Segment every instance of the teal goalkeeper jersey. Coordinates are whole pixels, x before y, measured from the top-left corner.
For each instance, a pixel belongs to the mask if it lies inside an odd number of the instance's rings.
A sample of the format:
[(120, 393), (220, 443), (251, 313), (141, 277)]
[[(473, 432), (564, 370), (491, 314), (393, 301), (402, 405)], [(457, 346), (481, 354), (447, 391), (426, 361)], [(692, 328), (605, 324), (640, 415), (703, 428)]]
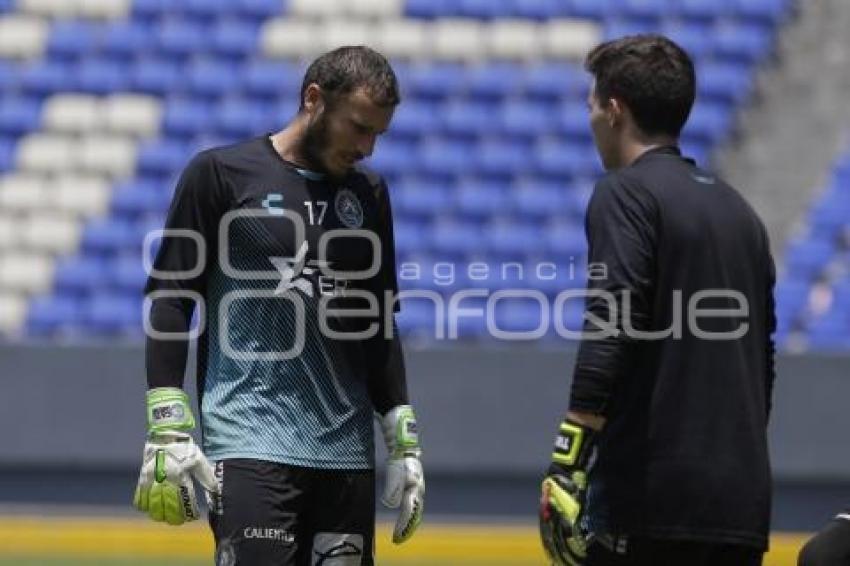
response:
[[(368, 328), (391, 329), (392, 300), (387, 318), (384, 307), (397, 290), (389, 199), (382, 179), (362, 169), (354, 169), (342, 180), (331, 180), (300, 170), (280, 158), (266, 137), (204, 152), (194, 158), (181, 176), (166, 222), (166, 230), (145, 291), (179, 295), (178, 301), (191, 298), (202, 304), (196, 325), (200, 325), (197, 362), (204, 452), (213, 460), (248, 458), (322, 469), (368, 469), (374, 466), (373, 407), (369, 392), (370, 373), (375, 370), (368, 345), (375, 339), (358, 338)], [(366, 313), (368, 292), (378, 307)]]

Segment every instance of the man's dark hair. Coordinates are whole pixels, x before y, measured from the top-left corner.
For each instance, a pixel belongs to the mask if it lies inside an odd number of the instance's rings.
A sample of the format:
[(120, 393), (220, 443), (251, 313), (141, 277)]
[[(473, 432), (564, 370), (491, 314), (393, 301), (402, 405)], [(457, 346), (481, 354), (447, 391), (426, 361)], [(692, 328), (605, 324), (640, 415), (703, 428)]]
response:
[(648, 34), (629, 36), (600, 44), (587, 55), (584, 68), (596, 79), (596, 97), (603, 105), (609, 98), (616, 98), (624, 102), (631, 112), (639, 129), (647, 135), (663, 134), (678, 137), (687, 120), (695, 99), (696, 81), (693, 62), (685, 51), (671, 40), (661, 35)]
[(345, 46), (325, 53), (312, 62), (305, 74), (301, 89), (300, 109), (303, 109), (305, 92), (311, 83), (317, 83), (328, 97), (328, 103), (332, 104), (339, 96), (348, 94), (360, 87), (365, 87), (373, 103), (383, 107), (396, 106), (400, 101), (400, 97), (397, 79), (392, 67), (383, 55), (366, 46)]

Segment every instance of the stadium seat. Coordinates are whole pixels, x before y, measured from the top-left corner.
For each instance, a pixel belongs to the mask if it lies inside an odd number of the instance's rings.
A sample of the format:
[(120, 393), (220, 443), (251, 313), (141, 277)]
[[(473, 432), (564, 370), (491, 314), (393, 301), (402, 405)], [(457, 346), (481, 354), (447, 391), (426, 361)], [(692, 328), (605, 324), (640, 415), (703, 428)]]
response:
[(122, 57), (126, 59), (141, 54), (150, 49), (155, 39), (151, 25), (140, 20), (129, 20), (111, 23), (105, 28), (99, 38), (99, 47), (100, 51), (113, 57)]
[(94, 292), (108, 280), (107, 266), (103, 259), (95, 255), (75, 255), (62, 258), (56, 265), (54, 281), (54, 291), (57, 295), (80, 296)]
[(523, 91), (528, 97), (548, 99), (554, 102), (569, 97), (577, 95), (585, 90), (589, 84), (589, 80), (579, 66), (575, 65), (556, 63), (541, 63), (529, 66), (517, 80), (521, 81)]
[(704, 100), (716, 100), (728, 103), (739, 103), (747, 100), (753, 89), (754, 82), (751, 71), (747, 65), (741, 65), (725, 63), (707, 63), (697, 68), (697, 81), (700, 97)]
[(48, 295), (35, 298), (29, 304), (26, 321), (28, 332), (37, 336), (48, 336), (56, 334), (66, 327), (71, 327), (79, 322), (80, 314), (80, 308), (78, 300), (71, 296), (55, 295)]
[(108, 335), (118, 335), (134, 330), (136, 334), (141, 333), (142, 313), (142, 302), (136, 294), (116, 294), (100, 293), (82, 302), (82, 314), (87, 324), (95, 334)]
[(482, 23), (476, 20), (446, 18), (437, 20), (433, 25), (430, 32), (430, 38), (431, 56), (438, 60), (457, 61), (473, 61), (480, 60), (484, 55), (486, 46), (485, 37), (485, 31)]
[(558, 17), (563, 17), (573, 15), (569, 12), (570, 8), (569, 3), (561, 0), (512, 0), (512, 14), (516, 17), (537, 20), (546, 20)]
[(467, 221), (481, 221), (491, 216), (502, 215), (509, 213), (510, 197), (507, 183), (481, 182), (468, 181), (459, 185), (454, 192), (455, 201), (457, 209)]
[(785, 260), (788, 271), (796, 275), (811, 280), (821, 272), (833, 256), (835, 249), (833, 242), (827, 239), (800, 239), (789, 244)]
[(311, 21), (293, 20), (278, 18), (264, 22), (260, 32), (260, 44), (262, 53), (271, 58), (287, 58), (306, 57), (318, 50), (316, 39), (318, 32), (316, 24)]
[(185, 79), (180, 67), (176, 63), (165, 58), (161, 59), (152, 59), (144, 58), (137, 61), (131, 70), (133, 90), (162, 96), (175, 90), (182, 85)]
[(410, 17), (417, 18), (433, 19), (456, 16), (458, 15), (458, 3), (453, 0), (405, 0), (405, 14)]
[(460, 258), (480, 250), (484, 242), (482, 233), (477, 224), (446, 219), (439, 219), (434, 225), (430, 233), (430, 244), (436, 255), (442, 259)]
[(237, 1), (229, 4), (236, 9), (242, 17), (249, 18), (259, 22), (281, 15), (286, 3), (279, 0), (235, 0)]
[(272, 110), (271, 106), (243, 100), (234, 99), (224, 101), (216, 106), (213, 113), (215, 127), (218, 133), (224, 136), (231, 136), (235, 138), (248, 138), (263, 134), (273, 121), (271, 116)]
[(554, 215), (558, 217), (567, 218), (574, 217), (579, 219), (584, 212), (583, 203), (579, 202), (575, 194), (576, 189), (559, 182), (547, 182), (538, 180), (522, 184), (517, 184), (511, 192), (512, 203), (510, 209), (515, 211), (527, 218), (538, 221)]
[(0, 134), (11, 135), (19, 135), (37, 129), (41, 119), (41, 106), (36, 100), (28, 98), (10, 97), (0, 98)]
[(715, 53), (715, 49), (716, 39), (712, 27), (702, 22), (692, 22), (688, 23), (676, 22), (664, 22), (661, 27), (661, 32), (682, 47), (697, 63), (702, 60), (711, 56)]
[(736, 14), (739, 19), (753, 23), (772, 27), (780, 23), (788, 17), (792, 4), (792, 0), (730, 0)]
[(420, 160), (418, 165), (424, 173), (435, 177), (456, 175), (468, 171), (472, 160), (472, 146), (466, 143), (431, 140), (421, 145), (418, 150)]
[(26, 294), (45, 293), (49, 288), (53, 278), (54, 265), (52, 259), (47, 254), (41, 253), (17, 251), (0, 256), (0, 288), (12, 292)]
[(302, 81), (303, 71), (298, 65), (293, 63), (262, 60), (250, 61), (243, 71), (243, 90), (251, 96), (272, 99), (284, 96), (293, 96), (298, 97)]
[(540, 28), (533, 22), (521, 20), (497, 20), (491, 24), (487, 36), (487, 50), (491, 58), (525, 61), (531, 61), (541, 55), (542, 47), (538, 32)]
[(82, 248), (85, 253), (93, 253), (110, 255), (140, 247), (141, 242), (137, 239), (135, 231), (131, 223), (114, 219), (99, 219), (89, 222), (85, 227), (82, 239)]
[(435, 104), (413, 100), (402, 104), (396, 111), (389, 129), (393, 136), (400, 136), (404, 138), (417, 138), (421, 136), (426, 136), (438, 131), (440, 123), (435, 119), (437, 108)]
[(758, 25), (737, 25), (728, 24), (720, 26), (716, 31), (715, 40), (715, 53), (726, 60), (752, 63), (764, 59), (771, 51), (772, 40), (771, 32)]
[(609, 14), (613, 14), (618, 8), (614, 0), (572, 0), (570, 3), (570, 15), (577, 18), (599, 20), (605, 19)]
[(474, 166), (480, 174), (490, 177), (496, 177), (508, 180), (529, 172), (532, 167), (532, 155), (531, 148), (528, 143), (486, 142), (477, 145), (474, 152), (473, 161)]
[(138, 254), (121, 255), (108, 263), (107, 271), (110, 275), (110, 284), (117, 291), (123, 293), (129, 293), (141, 297), (142, 293), (147, 277), (143, 264), (140, 260)]
[(48, 184), (45, 192), (51, 205), (66, 213), (84, 217), (98, 216), (107, 212), (110, 198), (110, 183), (101, 176), (79, 175), (64, 174), (52, 183)]
[(135, 94), (114, 94), (103, 99), (104, 126), (107, 131), (114, 134), (124, 134), (138, 138), (153, 136), (158, 132), (163, 112), (161, 101), (157, 98), (145, 95)]
[(111, 134), (96, 134), (87, 136), (80, 140), (76, 157), (78, 160), (77, 167), (84, 172), (116, 178), (124, 178), (130, 176), (136, 166), (136, 143), (126, 136)]
[(538, 340), (549, 330), (551, 319), (549, 312), (550, 306), (548, 301), (539, 302), (531, 298), (505, 298), (494, 303), (492, 319), (488, 317), (491, 327), (495, 332), (496, 337), (511, 341)]
[(4, 173), (14, 166), (15, 146), (15, 142), (10, 138), (0, 137), (0, 174)]
[(377, 147), (375, 152), (369, 161), (371, 167), (380, 172), (386, 176), (400, 176), (408, 173), (411, 169), (411, 162), (414, 158), (416, 149), (414, 143), (402, 140), (379, 140)]
[(622, 13), (628, 18), (635, 21), (641, 21), (656, 24), (667, 14), (671, 6), (670, 0), (624, 0), (619, 7)]
[[(186, 81), (190, 95), (200, 98), (216, 99), (228, 92), (241, 88), (240, 79), (241, 75), (237, 75), (235, 66), (221, 61), (214, 61), (204, 59), (191, 62), (186, 69)], [(228, 77), (228, 80), (222, 80), (222, 77)]]
[(68, 65), (58, 62), (41, 60), (24, 65), (20, 72), (20, 84), (24, 93), (33, 95), (44, 96), (59, 92), (72, 86), (75, 80)]
[(0, 14), (0, 57), (27, 60), (35, 59), (44, 53), (50, 31), (50, 24), (42, 18), (27, 15), (11, 14)]
[(189, 157), (189, 148), (180, 142), (167, 139), (161, 139), (142, 144), (138, 151), (137, 172), (142, 175), (149, 174), (157, 176), (165, 176), (172, 175), (185, 165)]
[(98, 97), (80, 94), (60, 94), (47, 99), (44, 104), (42, 114), (42, 128), (58, 133), (79, 134), (98, 130), (102, 119), (101, 103)]
[(586, 256), (587, 248), (584, 231), (580, 224), (576, 223), (561, 223), (550, 226), (544, 231), (544, 240), (546, 249), (552, 258), (559, 260), (570, 259), (578, 263)]
[(502, 221), (492, 223), (487, 226), (484, 231), (487, 247), (490, 257), (497, 258), (503, 257), (522, 258), (528, 251), (538, 246), (543, 239), (543, 230), (538, 224), (530, 222)]
[(393, 207), (406, 217), (420, 218), (425, 217), (436, 217), (444, 210), (450, 207), (454, 197), (444, 184), (438, 183), (408, 182), (399, 186), (398, 191), (393, 198)]
[(42, 175), (17, 172), (0, 177), (0, 208), (5, 212), (17, 213), (38, 208), (46, 201), (46, 180)]
[(58, 20), (53, 23), (48, 36), (47, 55), (51, 58), (59, 60), (74, 60), (93, 53), (97, 45), (98, 37), (102, 27), (91, 22), (68, 20)]
[(111, 208), (116, 217), (129, 220), (161, 212), (167, 208), (171, 198), (170, 194), (162, 190), (154, 182), (136, 180), (122, 183), (115, 187), (112, 195)]
[(466, 72), (466, 79), (463, 88), (469, 95), (478, 99), (495, 99), (509, 96), (517, 91), (516, 79), (521, 67), (507, 64), (485, 64), (476, 66)]
[(25, 249), (54, 254), (70, 253), (77, 249), (79, 243), (81, 228), (79, 222), (71, 216), (54, 211), (37, 210), (32, 213), (22, 227), (22, 231), (20, 235), (20, 242)]
[(532, 140), (551, 133), (557, 130), (557, 122), (552, 118), (558, 114), (554, 105), (543, 102), (537, 103), (526, 100), (509, 100), (499, 107), (493, 130), (499, 132), (508, 137), (526, 140)]
[(462, 65), (447, 63), (433, 63), (429, 64), (421, 64), (411, 67), (406, 90), (413, 96), (421, 99), (438, 100), (446, 98), (451, 94), (451, 90), (445, 86), (462, 84), (465, 77), (465, 70)]
[(443, 105), (438, 114), (442, 122), (442, 131), (455, 137), (478, 137), (489, 131), (492, 127), (497, 106), (491, 103), (460, 101), (456, 100)]
[(185, 58), (197, 51), (201, 51), (200, 47), (208, 45), (207, 40), (210, 34), (208, 27), (195, 20), (168, 19), (158, 24), (154, 29), (154, 44), (160, 56), (167, 58)]
[(383, 19), (377, 25), (375, 33), (376, 43), (379, 48), (389, 59), (416, 59), (426, 52), (428, 39), (426, 26), (423, 22), (407, 19)]
[(92, 58), (83, 59), (73, 71), (74, 81), (77, 90), (103, 95), (126, 90), (130, 83), (129, 71), (126, 63), (111, 59)]

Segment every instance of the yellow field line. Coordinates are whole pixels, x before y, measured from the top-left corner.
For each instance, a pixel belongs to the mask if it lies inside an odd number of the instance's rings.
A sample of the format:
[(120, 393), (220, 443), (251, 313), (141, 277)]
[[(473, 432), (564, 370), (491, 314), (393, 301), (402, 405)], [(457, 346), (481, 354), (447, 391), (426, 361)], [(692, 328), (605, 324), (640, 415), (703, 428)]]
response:
[[(175, 528), (140, 519), (7, 517), (0, 519), (0, 556), (50, 556), (108, 558), (134, 557), (202, 559), (213, 556), (213, 544), (209, 529), (203, 521)], [(401, 546), (390, 544), (390, 525), (379, 525), (377, 536), (377, 554), (383, 559), (403, 564), (408, 560), (412, 563), (463, 564), (462, 559), (503, 566), (544, 564), (536, 529), (530, 526), (425, 524), (412, 540)], [(796, 555), (806, 536), (801, 534), (777, 534), (772, 537), (772, 549), (765, 562), (765, 566), (794, 566)]]

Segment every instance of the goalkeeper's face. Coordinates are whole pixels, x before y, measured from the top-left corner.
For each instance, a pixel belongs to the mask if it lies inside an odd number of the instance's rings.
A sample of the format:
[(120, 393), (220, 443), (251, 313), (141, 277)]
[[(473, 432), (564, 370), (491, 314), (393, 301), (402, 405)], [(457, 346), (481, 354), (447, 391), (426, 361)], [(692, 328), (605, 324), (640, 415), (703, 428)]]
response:
[(394, 107), (383, 107), (375, 104), (370, 98), (366, 89), (361, 87), (348, 94), (333, 97), (322, 95), (323, 102), (316, 105), (316, 110), (311, 117), (305, 136), (305, 150), (310, 160), (320, 169), (332, 177), (343, 177), (355, 163), (371, 155), (374, 150), (377, 138), (386, 131), (392, 118)]

